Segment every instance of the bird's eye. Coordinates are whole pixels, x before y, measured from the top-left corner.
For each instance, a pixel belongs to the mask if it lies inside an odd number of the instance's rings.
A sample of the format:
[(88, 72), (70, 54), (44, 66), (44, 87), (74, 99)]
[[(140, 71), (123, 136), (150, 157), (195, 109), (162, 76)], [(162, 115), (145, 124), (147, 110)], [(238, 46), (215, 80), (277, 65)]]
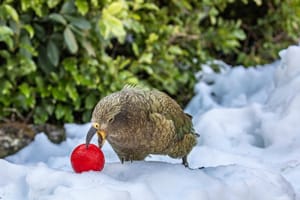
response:
[(114, 118), (112, 117), (113, 118), (109, 118), (108, 122), (111, 123), (113, 122)]
[(99, 124), (95, 123), (94, 126), (97, 130), (99, 128)]

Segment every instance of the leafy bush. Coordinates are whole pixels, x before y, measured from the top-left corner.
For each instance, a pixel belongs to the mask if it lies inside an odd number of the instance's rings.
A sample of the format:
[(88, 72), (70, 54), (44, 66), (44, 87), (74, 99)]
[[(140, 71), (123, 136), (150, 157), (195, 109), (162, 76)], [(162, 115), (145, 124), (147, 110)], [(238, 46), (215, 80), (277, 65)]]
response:
[(176, 1), (136, 0), (132, 1), (116, 0), (52, 0), (22, 0), (18, 1), (4, 0), (0, 5), (0, 115), (3, 120), (17, 114), (26, 120), (32, 120), (36, 123), (53, 122), (85, 122), (89, 120), (93, 107), (101, 97), (120, 89), (126, 84), (138, 84), (157, 88), (166, 92), (178, 100), (182, 105), (188, 101), (192, 95), (192, 89), (195, 82), (194, 73), (200, 69), (200, 64), (212, 58), (222, 59), (229, 63), (246, 65), (264, 63), (276, 58), (278, 50), (297, 40), (299, 29), (300, 11), (299, 0), (288, 0), (283, 3), (279, 0), (275, 0), (264, 2), (260, 0), (190, 0)]

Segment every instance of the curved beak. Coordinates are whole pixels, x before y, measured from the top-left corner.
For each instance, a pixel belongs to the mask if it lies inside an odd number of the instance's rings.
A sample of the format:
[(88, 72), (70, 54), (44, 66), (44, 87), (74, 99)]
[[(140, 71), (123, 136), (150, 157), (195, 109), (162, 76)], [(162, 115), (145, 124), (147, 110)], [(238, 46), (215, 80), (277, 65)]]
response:
[(88, 147), (88, 144), (89, 146), (91, 140), (96, 133), (97, 131), (97, 129), (93, 126), (92, 125), (88, 132), (86, 136), (86, 147)]

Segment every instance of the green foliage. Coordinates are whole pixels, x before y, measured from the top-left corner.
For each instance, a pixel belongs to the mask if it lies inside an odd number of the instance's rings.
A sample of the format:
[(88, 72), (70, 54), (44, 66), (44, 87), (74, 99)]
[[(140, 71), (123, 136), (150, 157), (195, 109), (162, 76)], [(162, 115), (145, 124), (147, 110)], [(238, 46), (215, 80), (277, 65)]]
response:
[(22, 0), (18, 1), (4, 0), (0, 5), (0, 115), (2, 119), (12, 116), (11, 111), (15, 111), (36, 123), (53, 122), (85, 122), (89, 120), (93, 108), (100, 98), (110, 93), (120, 89), (126, 84), (136, 84), (158, 88), (166, 92), (175, 98), (182, 104), (186, 103), (192, 95), (192, 89), (195, 82), (194, 73), (200, 69), (200, 64), (215, 58), (224, 60), (229, 63), (247, 65), (265, 63), (275, 59), (279, 50), (294, 42), (298, 39), (300, 20), (300, 0), (289, 0), (282, 2), (278, 0), (267, 1), (255, 0), (188, 0), (179, 1), (133, 0), (129, 1), (119, 0), (51, 0)]

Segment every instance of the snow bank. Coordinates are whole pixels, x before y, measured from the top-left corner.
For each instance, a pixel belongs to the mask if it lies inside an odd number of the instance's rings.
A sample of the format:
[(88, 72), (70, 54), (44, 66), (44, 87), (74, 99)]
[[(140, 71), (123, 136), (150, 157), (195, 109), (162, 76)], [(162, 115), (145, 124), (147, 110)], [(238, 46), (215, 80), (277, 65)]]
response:
[[(196, 131), (201, 135), (197, 145), (190, 154), (189, 159), (190, 166), (195, 170), (184, 168), (179, 161), (165, 156), (150, 156), (145, 161), (121, 164), (110, 146), (106, 143), (103, 148), (106, 159), (106, 164), (103, 172), (89, 172), (77, 174), (72, 171), (69, 159), (71, 152), (75, 146), (84, 142), (84, 138), (90, 124), (81, 125), (71, 124), (66, 125), (67, 133), (67, 140), (59, 145), (50, 143), (44, 134), (37, 135), (33, 143), (14, 155), (0, 160), (0, 199), (16, 200), (53, 199), (125, 199), (175, 199), (248, 200), (295, 200), (300, 199), (300, 125), (299, 121), (300, 116), (300, 46), (293, 46), (280, 52), (280, 61), (266, 66), (246, 69), (240, 66), (233, 68), (223, 63), (221, 73), (214, 73), (208, 66), (204, 66), (203, 71), (197, 74), (199, 81), (195, 88), (196, 94), (185, 110), (192, 114)], [(205, 169), (197, 169), (204, 165)], [(92, 142), (96, 144), (95, 137)]]
[(196, 169), (192, 170), (185, 169), (182, 165), (178, 165), (158, 162), (141, 162), (127, 163), (123, 165), (116, 163), (109, 163), (101, 173), (91, 172), (79, 174), (75, 174), (71, 171), (55, 170), (42, 163), (38, 164), (33, 167), (20, 167), (3, 160), (0, 163), (1, 172), (5, 169), (6, 174), (11, 174), (4, 177), (1, 182), (0, 195), (3, 199), (21, 199), (44, 200), (53, 199), (57, 200), (72, 199), (76, 200), (85, 199), (94, 199), (97, 197), (102, 200), (127, 199), (143, 199), (147, 200), (158, 199), (209, 199), (214, 200), (225, 199), (238, 200), (242, 199), (246, 200), (261, 199), (287, 200), (293, 198), (293, 192), (289, 184), (280, 176), (266, 171), (253, 169), (236, 165), (213, 167), (209, 167), (203, 170)]
[[(196, 160), (206, 166), (215, 166), (225, 164), (241, 164), (258, 168), (271, 169), (284, 176), (293, 186), (298, 198), (300, 193), (300, 183), (295, 176), (299, 178), (300, 160), (299, 154), (300, 148), (300, 46), (292, 46), (287, 49), (280, 52), (281, 61), (273, 64), (262, 67), (247, 69), (240, 67), (225, 70), (220, 74), (215, 74), (210, 71), (202, 74), (203, 79), (197, 85), (197, 94), (185, 110), (193, 114), (196, 131), (201, 134), (200, 145), (199, 150), (202, 154), (212, 152), (219, 159), (213, 159), (206, 157)], [(205, 76), (209, 77), (209, 83), (205, 80)], [(209, 102), (209, 110), (207, 110), (207, 102)], [(198, 101), (202, 99), (207, 99), (204, 101)]]

